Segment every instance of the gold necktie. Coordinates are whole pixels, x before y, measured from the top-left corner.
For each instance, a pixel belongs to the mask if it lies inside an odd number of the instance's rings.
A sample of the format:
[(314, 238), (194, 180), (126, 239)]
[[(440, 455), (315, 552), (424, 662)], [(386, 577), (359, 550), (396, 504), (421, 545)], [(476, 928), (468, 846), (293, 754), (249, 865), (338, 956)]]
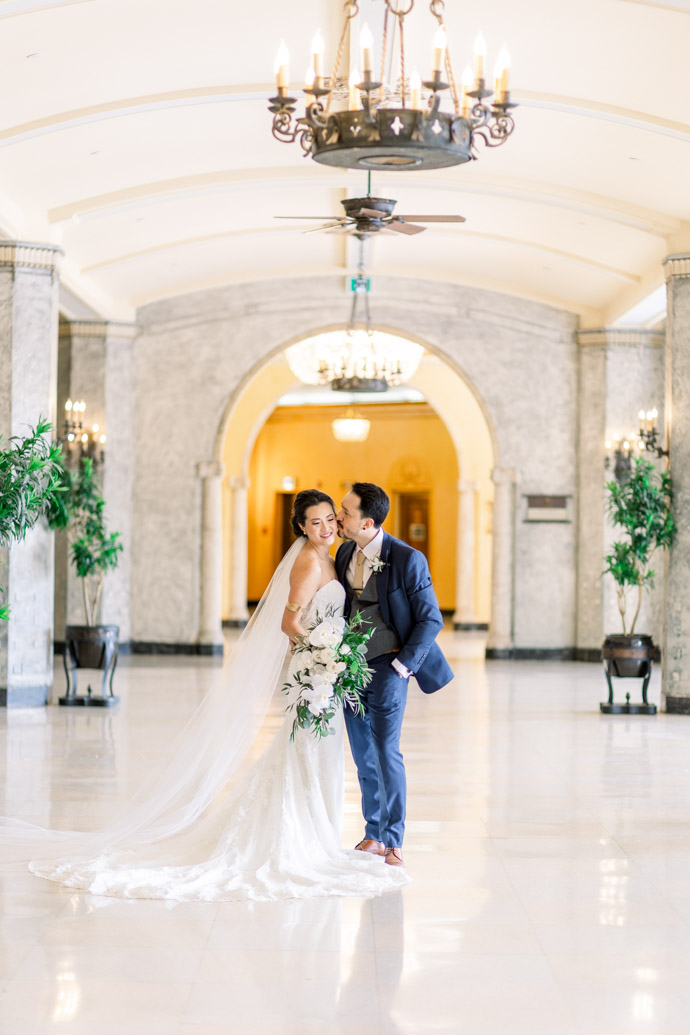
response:
[(359, 598), (363, 590), (364, 586), (363, 575), (364, 577), (364, 563), (365, 557), (364, 552), (358, 549), (352, 586), (355, 593)]

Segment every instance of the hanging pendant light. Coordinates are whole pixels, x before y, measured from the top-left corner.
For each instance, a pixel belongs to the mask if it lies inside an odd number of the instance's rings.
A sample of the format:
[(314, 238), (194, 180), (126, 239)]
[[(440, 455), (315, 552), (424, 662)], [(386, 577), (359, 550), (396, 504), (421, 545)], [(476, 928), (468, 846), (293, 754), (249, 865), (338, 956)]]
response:
[(354, 408), (350, 407), (346, 412), (345, 416), (341, 418), (337, 418), (332, 421), (332, 431), (336, 440), (345, 443), (360, 443), (366, 441), (369, 434), (371, 423), (368, 419), (362, 417)]

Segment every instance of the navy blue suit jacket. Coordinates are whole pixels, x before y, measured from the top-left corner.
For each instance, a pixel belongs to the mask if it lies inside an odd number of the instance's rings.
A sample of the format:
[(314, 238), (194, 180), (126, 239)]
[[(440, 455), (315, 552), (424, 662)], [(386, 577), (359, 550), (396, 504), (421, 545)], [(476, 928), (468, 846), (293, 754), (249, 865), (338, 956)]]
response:
[[(401, 645), (398, 657), (400, 663), (413, 673), (421, 689), (426, 693), (432, 693), (447, 684), (454, 675), (435, 640), (444, 623), (433, 588), (427, 561), (422, 553), (384, 532), (380, 557), (385, 565), (377, 579), (378, 598), (384, 620), (395, 633)], [(335, 561), (338, 578), (347, 590), (346, 573), (356, 545), (352, 540), (339, 546)]]

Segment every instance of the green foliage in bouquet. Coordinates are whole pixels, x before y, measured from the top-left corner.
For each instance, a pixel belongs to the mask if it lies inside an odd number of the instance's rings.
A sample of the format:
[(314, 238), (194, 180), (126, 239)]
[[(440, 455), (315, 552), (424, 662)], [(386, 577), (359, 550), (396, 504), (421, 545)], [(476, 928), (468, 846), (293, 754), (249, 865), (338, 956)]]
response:
[[(51, 424), (40, 418), (35, 428), (25, 437), (15, 436), (10, 438), (6, 448), (0, 448), (0, 547), (7, 547), (14, 541), (22, 541), (42, 515), (47, 515), (60, 509), (64, 484), (63, 476), (64, 470), (61, 446), (45, 438), (51, 430)], [(9, 607), (0, 604), (0, 620), (8, 620), (10, 616)]]
[[(622, 484), (612, 480), (607, 483), (608, 496), (607, 511), (615, 527), (623, 529), (625, 537), (612, 543), (610, 552), (605, 557), (606, 566), (604, 572), (612, 575), (616, 583), (618, 604), (624, 634), (633, 634), (642, 603), (643, 590), (654, 586), (655, 571), (649, 567), (652, 555), (659, 548), (668, 549), (672, 546), (676, 529), (672, 513), (673, 489), (669, 471), (660, 472), (653, 463), (640, 457), (635, 462), (634, 470), (628, 481)], [(629, 629), (626, 628), (626, 613), (628, 590), (637, 588), (636, 608)]]
[(287, 708), (296, 712), (290, 740), (300, 728), (310, 732), (319, 739), (335, 734), (332, 721), (338, 709), (348, 705), (358, 714), (364, 714), (361, 692), (371, 680), (373, 672), (366, 663), (366, 644), (373, 633), (373, 629), (365, 629), (365, 624), (357, 614), (348, 622), (334, 615), (334, 610), (329, 605), (322, 618), (317, 613), (315, 623), (294, 647), (293, 674), (281, 689), (286, 694), (294, 694), (297, 686), (299, 695)]

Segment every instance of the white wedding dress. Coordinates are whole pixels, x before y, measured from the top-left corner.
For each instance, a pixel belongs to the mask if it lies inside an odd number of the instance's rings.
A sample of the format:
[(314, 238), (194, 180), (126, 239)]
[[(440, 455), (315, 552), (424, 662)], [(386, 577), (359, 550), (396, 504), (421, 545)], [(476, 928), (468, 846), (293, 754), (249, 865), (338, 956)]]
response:
[[(30, 862), (30, 870), (38, 876), (95, 894), (131, 898), (209, 901), (240, 899), (269, 900), (323, 896), (370, 896), (402, 886), (410, 881), (403, 870), (386, 865), (380, 857), (341, 848), (344, 797), (343, 712), (336, 713), (336, 735), (319, 740), (300, 728), (290, 741), (294, 714), (290, 711), (268, 748), (234, 785), (220, 787), (214, 795), (200, 793), (206, 777), (175, 793), (175, 810), (152, 812), (144, 794), (146, 821), (132, 820), (135, 831), (113, 830), (110, 845), (105, 835), (95, 855), (91, 839), (75, 854), (58, 857), (53, 845), (51, 859)], [(303, 618), (308, 627), (328, 607), (342, 615), (345, 589), (335, 579), (318, 590)], [(243, 690), (235, 685), (243, 670), (241, 657), (225, 679), (230, 691)], [(278, 692), (293, 664), (288, 656), (274, 690)], [(254, 630), (252, 651), (270, 648)], [(216, 704), (206, 721), (218, 719)], [(207, 762), (212, 772), (214, 764), (212, 751)], [(189, 736), (200, 739), (194, 725)], [(238, 694), (238, 709), (247, 695)], [(212, 780), (213, 791), (223, 774)]]

